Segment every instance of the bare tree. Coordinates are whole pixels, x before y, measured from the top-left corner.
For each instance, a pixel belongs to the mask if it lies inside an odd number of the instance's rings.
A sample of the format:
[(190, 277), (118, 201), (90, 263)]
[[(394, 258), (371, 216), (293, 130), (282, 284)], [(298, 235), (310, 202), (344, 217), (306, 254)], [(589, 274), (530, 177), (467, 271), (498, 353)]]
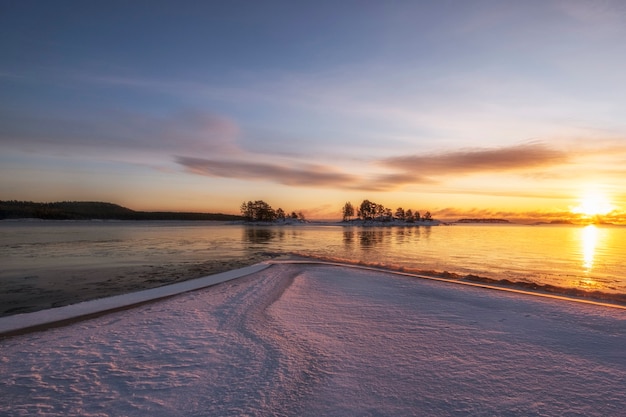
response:
[(350, 202), (346, 202), (342, 210), (343, 218), (343, 222), (348, 221), (354, 216), (355, 212), (354, 208)]

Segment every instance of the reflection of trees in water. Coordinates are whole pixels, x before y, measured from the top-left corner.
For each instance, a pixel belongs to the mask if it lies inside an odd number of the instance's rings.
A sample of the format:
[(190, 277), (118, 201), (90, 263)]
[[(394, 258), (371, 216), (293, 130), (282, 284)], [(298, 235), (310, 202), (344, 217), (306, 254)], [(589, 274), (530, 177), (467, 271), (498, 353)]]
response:
[(278, 230), (270, 228), (246, 227), (243, 232), (243, 237), (244, 241), (255, 244), (265, 244), (270, 242), (276, 239), (283, 240), (285, 235), (284, 230)]
[(412, 227), (399, 227), (395, 229), (396, 237), (396, 241), (399, 243), (409, 243), (415, 240), (422, 238), (430, 238), (432, 230), (432, 226), (416, 226)]
[(393, 238), (398, 244), (409, 244), (414, 241), (423, 238), (429, 239), (431, 232), (431, 226), (418, 226), (412, 227), (374, 228), (369, 228), (355, 231), (353, 230), (344, 230), (343, 235), (343, 241), (345, 246), (351, 246), (358, 242), (361, 247), (365, 248), (369, 248), (386, 244), (386, 241)]
[(382, 243), (386, 236), (390, 234), (389, 230), (385, 231), (380, 229), (366, 229), (357, 231), (351, 230), (344, 230), (343, 235), (343, 242), (345, 246), (352, 246), (358, 242), (359, 246), (367, 248), (376, 246)]
[(395, 237), (396, 241), (400, 244), (406, 243), (410, 243), (414, 239), (419, 239), (420, 237), (421, 231), (419, 227), (402, 227), (396, 229), (395, 233)]
[(370, 229), (368, 230), (363, 230), (359, 232), (359, 240), (361, 247), (367, 248), (377, 246), (382, 244), (386, 238), (390, 237), (392, 233), (391, 229), (378, 230)]

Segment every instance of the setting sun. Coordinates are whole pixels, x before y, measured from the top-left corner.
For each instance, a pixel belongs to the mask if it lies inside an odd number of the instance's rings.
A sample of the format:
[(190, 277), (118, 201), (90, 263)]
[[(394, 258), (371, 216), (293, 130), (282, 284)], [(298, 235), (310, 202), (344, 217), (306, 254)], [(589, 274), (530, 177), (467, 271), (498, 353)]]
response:
[(586, 193), (580, 201), (580, 204), (572, 209), (573, 213), (589, 216), (606, 215), (614, 209), (607, 196), (600, 192), (596, 191), (591, 191)]

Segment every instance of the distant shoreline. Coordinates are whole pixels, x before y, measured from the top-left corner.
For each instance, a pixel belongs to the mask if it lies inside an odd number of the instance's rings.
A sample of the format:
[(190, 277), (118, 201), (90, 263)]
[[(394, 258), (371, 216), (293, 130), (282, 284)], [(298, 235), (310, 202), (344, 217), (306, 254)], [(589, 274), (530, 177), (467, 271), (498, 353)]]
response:
[(230, 221), (243, 220), (243, 216), (218, 213), (174, 212), (160, 211), (151, 212), (143, 211), (136, 211), (116, 204), (103, 202), (65, 202), (43, 203), (20, 201), (0, 201), (0, 220), (36, 219), (45, 220), (135, 220), (139, 221), (152, 220), (212, 221)]
[(499, 218), (463, 218), (456, 220), (440, 220), (436, 219), (407, 221), (398, 219), (366, 220), (356, 218), (351, 220), (309, 220), (288, 218), (271, 221), (249, 221), (241, 215), (218, 213), (184, 212), (154, 211), (137, 211), (116, 204), (104, 202), (64, 202), (44, 203), (10, 200), (0, 202), (0, 221), (142, 221), (200, 221), (231, 222), (235, 224), (266, 226), (277, 225), (334, 225), (346, 227), (400, 227), (454, 225), (527, 225), (531, 226), (548, 225), (554, 225), (585, 226), (591, 224), (606, 226), (620, 226), (609, 222), (574, 222), (567, 220), (561, 220), (526, 222), (521, 222)]

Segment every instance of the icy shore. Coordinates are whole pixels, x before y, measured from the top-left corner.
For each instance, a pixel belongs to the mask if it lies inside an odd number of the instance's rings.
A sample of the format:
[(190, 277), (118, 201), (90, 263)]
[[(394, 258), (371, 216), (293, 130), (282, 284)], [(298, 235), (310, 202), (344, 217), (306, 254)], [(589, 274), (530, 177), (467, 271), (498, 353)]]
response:
[(0, 414), (10, 416), (35, 415), (129, 416), (322, 415), (426, 415), (517, 416), (540, 415), (620, 416), (626, 406), (626, 310), (417, 279), (396, 274), (327, 265), (277, 264), (242, 278), (123, 311), (61, 327), (0, 340)]

